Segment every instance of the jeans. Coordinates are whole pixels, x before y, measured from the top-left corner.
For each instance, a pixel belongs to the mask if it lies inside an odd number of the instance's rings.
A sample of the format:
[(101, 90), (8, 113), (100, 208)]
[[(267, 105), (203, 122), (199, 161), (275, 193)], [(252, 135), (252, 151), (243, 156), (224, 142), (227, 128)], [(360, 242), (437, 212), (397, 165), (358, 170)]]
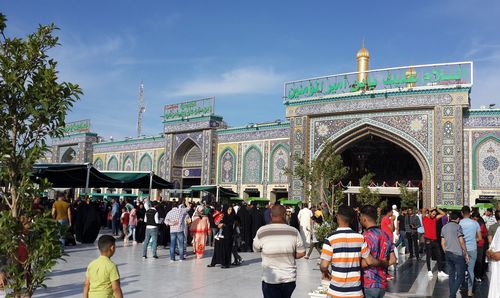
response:
[(439, 250), (439, 245), (438, 240), (425, 239), (426, 258), (426, 262), (428, 271), (431, 271), (431, 266), (430, 266), (432, 255), (433, 252), (436, 256), (438, 268), (439, 271), (444, 271), (444, 265), (443, 261), (441, 257), (441, 254)]
[(458, 255), (451, 252), (447, 250), (446, 254), (446, 261), (448, 270), (449, 278), (449, 287), (450, 291), (449, 298), (455, 298), (460, 285), (463, 281), (465, 276), (465, 260), (464, 256)]
[(128, 228), (129, 232), (129, 236), (132, 235), (133, 241), (136, 241), (135, 233), (136, 229), (136, 225), (129, 225)]
[(263, 281), (262, 282), (262, 287), (263, 297), (266, 298), (290, 298), (296, 286), (296, 282), (292, 282), (276, 284), (270, 284)]
[(478, 247), (477, 252), (477, 259), (474, 270), (475, 271), (474, 276), (480, 278), (484, 278), (485, 266), (484, 258), (485, 254), (485, 247)]
[(120, 219), (119, 215), (114, 215), (111, 222), (112, 226), (112, 231), (113, 235), (117, 236), (119, 234), (120, 228)]
[(176, 245), (179, 245), (179, 256), (180, 260), (184, 260), (184, 232), (182, 231), (180, 232), (171, 232), (170, 235), (170, 259), (174, 261), (175, 261), (175, 251)]
[(420, 258), (419, 254), (419, 250), (418, 239), (419, 237), (417, 232), (406, 232), (406, 236), (407, 240), (409, 253), (410, 253), (410, 257), (416, 256), (418, 260)]
[(385, 294), (385, 289), (381, 288), (364, 288), (364, 290), (365, 298), (383, 298)]
[(158, 229), (159, 228), (156, 227), (152, 228), (146, 228), (145, 237), (145, 239), (143, 245), (143, 257), (147, 256), (147, 250), (150, 239), (152, 243), (153, 255), (153, 256), (157, 256), (157, 243), (158, 233)]
[(464, 279), (464, 286), (466, 281), (467, 283), (467, 287), (469, 290), (473, 289), (474, 281), (474, 277), (475, 277), (474, 273), (474, 269), (477, 257), (477, 250), (472, 250), (474, 251), (468, 251), (468, 253), (470, 260), (468, 264), (467, 265), (467, 270), (469, 278), (465, 281)]
[[(65, 230), (64, 232), (66, 233), (66, 229), (69, 223), (70, 222), (66, 219), (61, 219), (63, 220), (58, 220), (58, 223), (62, 225), (63, 227), (64, 225), (64, 230)], [(63, 250), (65, 246), (65, 236), (63, 233), (60, 238), (60, 240)]]

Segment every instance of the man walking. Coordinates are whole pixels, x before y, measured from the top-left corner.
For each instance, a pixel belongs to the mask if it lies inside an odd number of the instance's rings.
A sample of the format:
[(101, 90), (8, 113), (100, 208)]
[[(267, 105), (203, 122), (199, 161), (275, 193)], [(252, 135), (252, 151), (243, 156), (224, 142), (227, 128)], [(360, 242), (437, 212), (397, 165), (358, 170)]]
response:
[[(65, 196), (63, 193), (59, 193), (58, 198), (56, 202), (54, 202), (52, 209), (52, 214), (53, 218), (57, 221), (63, 226), (70, 226), (71, 224), (71, 212), (70, 205), (69, 203), (65, 201)], [(61, 244), (64, 249), (65, 243), (65, 237), (64, 235), (60, 238)]]
[(459, 223), (462, 228), (467, 251), (470, 260), (467, 266), (468, 277), (467, 282), (468, 296), (473, 297), (474, 273), (474, 269), (477, 257), (477, 241), (483, 239), (480, 231), (480, 227), (477, 221), (470, 219), (471, 211), (469, 206), (463, 206), (462, 209), (462, 214), (463, 218)]
[(263, 226), (258, 230), (253, 241), (253, 249), (257, 252), (261, 252), (263, 272), (262, 279), (262, 289), (264, 298), (273, 298), (277, 297), (290, 298), (296, 286), (296, 259), (302, 258), (305, 254), (305, 250), (299, 232), (294, 228), (286, 224), (286, 209), (281, 205), (275, 205), (271, 207), (271, 224)]
[[(352, 207), (343, 205), (339, 207), (336, 217), (338, 225), (337, 230), (329, 237), (324, 242), (322, 251), (320, 268), (324, 279), (330, 280), (330, 284), (327, 295), (333, 297), (363, 297), (363, 287), (361, 283), (361, 259), (362, 257), (367, 265), (376, 267), (380, 266), (385, 267), (390, 263), (386, 260), (377, 260), (370, 254), (370, 250), (362, 235), (352, 230), (349, 226), (355, 218), (356, 214)], [(331, 274), (329, 268), (329, 267), (331, 267)]]
[(147, 257), (147, 250), (150, 240), (152, 246), (153, 254), (153, 258), (158, 259), (157, 252), (157, 247), (158, 229), (160, 222), (159, 215), (156, 208), (159, 202), (153, 201), (150, 208), (146, 211), (145, 218), (146, 226), (145, 239), (143, 245), (143, 258), (146, 259)]
[(175, 250), (178, 244), (179, 260), (183, 261), (185, 257), (184, 237), (185, 219), (186, 221), (187, 212), (190, 208), (190, 204), (186, 202), (188, 208), (182, 208), (181, 205), (178, 207), (174, 206), (167, 214), (165, 219), (165, 223), (170, 226), (170, 256), (171, 262), (175, 261)]
[[(393, 245), (388, 234), (380, 228), (376, 226), (377, 216), (377, 210), (375, 206), (368, 205), (361, 208), (360, 221), (365, 231), (363, 235), (372, 256), (377, 259), (389, 259), (393, 261), (389, 264), (396, 263), (396, 257), (393, 249)], [(388, 278), (387, 268), (380, 266), (379, 267), (371, 266), (363, 269), (363, 284), (365, 297), (370, 298), (383, 298), (385, 294), (385, 290), (387, 285), (387, 276)]]
[(441, 233), (442, 238), (441, 240), (441, 244), (446, 257), (446, 262), (448, 267), (450, 295), (448, 296), (451, 298), (455, 298), (458, 290), (465, 277), (465, 265), (469, 262), (469, 258), (465, 244), (463, 232), (461, 227), (459, 224), (459, 214), (456, 212), (452, 212), (449, 219), (450, 221), (442, 228)]
[(311, 218), (313, 215), (312, 211), (305, 205), (304, 206), (298, 213), (298, 217), (300, 228), (300, 234), (302, 238), (302, 241), (305, 247), (308, 247), (310, 242), (311, 232)]
[[(441, 219), (445, 214), (441, 209), (437, 208), (430, 211), (427, 215), (422, 218), (424, 229), (424, 237), (426, 253), (426, 263), (429, 277), (434, 277), (431, 268), (431, 263), (432, 253), (436, 256), (438, 268), (438, 277), (445, 277), (449, 276), (444, 272), (445, 267), (440, 250), (440, 245), (438, 241), (436, 224), (437, 226), (437, 221)], [(437, 214), (439, 211), (439, 215)]]

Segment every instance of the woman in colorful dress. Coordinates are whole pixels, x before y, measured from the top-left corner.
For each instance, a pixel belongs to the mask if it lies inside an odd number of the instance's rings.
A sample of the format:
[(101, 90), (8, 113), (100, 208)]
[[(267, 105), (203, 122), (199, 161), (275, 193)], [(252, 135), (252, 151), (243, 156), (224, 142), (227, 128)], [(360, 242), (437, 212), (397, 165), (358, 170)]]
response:
[(204, 211), (204, 207), (201, 205), (196, 208), (196, 209), (191, 222), (190, 230), (193, 237), (193, 250), (196, 255), (197, 259), (201, 259), (203, 257), (208, 236), (210, 233), (210, 224), (207, 216)]

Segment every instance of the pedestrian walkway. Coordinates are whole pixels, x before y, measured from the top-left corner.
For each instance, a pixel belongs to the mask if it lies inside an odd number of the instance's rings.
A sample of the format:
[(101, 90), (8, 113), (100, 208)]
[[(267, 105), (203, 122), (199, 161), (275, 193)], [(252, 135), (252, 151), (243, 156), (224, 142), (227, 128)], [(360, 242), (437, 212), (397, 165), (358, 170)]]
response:
[[(141, 244), (123, 247), (123, 242), (118, 242), (118, 249), (112, 259), (118, 266), (120, 272), (123, 292), (125, 297), (235, 297), (250, 298), (261, 297), (261, 264), (260, 253), (240, 253), (245, 261), (241, 266), (223, 269), (219, 267), (207, 268), (211, 258), (212, 250), (210, 246), (204, 259), (196, 260), (192, 252), (185, 261), (170, 263), (167, 249), (158, 248), (159, 259), (150, 258), (145, 260), (141, 258), (142, 248)], [(75, 247), (68, 247), (66, 261), (60, 261), (51, 275), (51, 279), (46, 282), (48, 288), (37, 291), (35, 297), (45, 298), (68, 297), (81, 297), (86, 267), (91, 260), (98, 256), (97, 248), (92, 245), (79, 245)], [(393, 281), (388, 282), (389, 288), (385, 297), (448, 297), (448, 279), (438, 278), (436, 273), (433, 278), (428, 278), (424, 261), (408, 260), (399, 266)], [(308, 297), (308, 293), (319, 285), (321, 275), (317, 264), (319, 255), (315, 251), (310, 260), (301, 259), (297, 261), (298, 267), (297, 287), (292, 297)], [(483, 281), (477, 288), (475, 297), (487, 297), (488, 281)], [(400, 262), (405, 258), (401, 257)]]

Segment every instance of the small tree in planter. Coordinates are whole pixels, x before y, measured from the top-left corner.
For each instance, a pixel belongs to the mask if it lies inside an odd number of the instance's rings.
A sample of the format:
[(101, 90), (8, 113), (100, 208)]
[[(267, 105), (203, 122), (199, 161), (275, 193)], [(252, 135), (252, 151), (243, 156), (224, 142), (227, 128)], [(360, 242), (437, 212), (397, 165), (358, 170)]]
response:
[(7, 257), (8, 263), (3, 269), (8, 281), (6, 287), (13, 292), (9, 295), (17, 297), (32, 296), (36, 288), (43, 286), (48, 274), (62, 254), (62, 250), (58, 240), (61, 230), (56, 221), (50, 217), (50, 212), (37, 213), (32, 210), (32, 198), (38, 192), (42, 191), (46, 185), (36, 186), (29, 177), (34, 163), (45, 155), (49, 148), (46, 143), (47, 137), (62, 137), (66, 114), (81, 93), (79, 86), (68, 82), (58, 82), (56, 67), (58, 63), (48, 56), (47, 52), (58, 45), (58, 38), (53, 35), (56, 25), (39, 26), (38, 30), (23, 39), (5, 37), (6, 17), (0, 13), (0, 184), (3, 188), (0, 199), (0, 247), (0, 255)]

